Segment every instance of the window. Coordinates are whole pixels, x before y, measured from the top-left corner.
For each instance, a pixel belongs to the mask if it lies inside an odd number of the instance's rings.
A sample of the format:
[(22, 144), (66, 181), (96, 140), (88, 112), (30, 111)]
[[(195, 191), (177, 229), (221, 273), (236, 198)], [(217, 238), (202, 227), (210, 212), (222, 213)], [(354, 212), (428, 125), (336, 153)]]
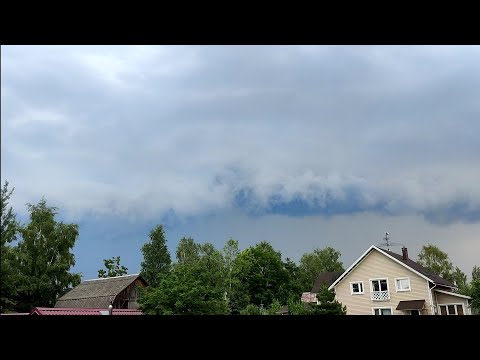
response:
[(440, 305), (440, 311), (441, 315), (464, 315), (463, 308), (462, 304), (450, 304), (448, 305)]
[(351, 294), (364, 294), (363, 282), (359, 281), (361, 282), (352, 282), (350, 283), (351, 287)]
[(398, 292), (407, 291), (411, 291), (410, 284), (410, 279), (408, 278), (397, 278), (396, 281), (396, 291)]
[(377, 301), (383, 301), (388, 300), (390, 299), (390, 295), (388, 289), (388, 279), (384, 278), (382, 279), (371, 279), (370, 282), (371, 295), (371, 299)]
[(390, 307), (386, 308), (372, 308), (372, 311), (373, 315), (392, 315), (392, 308)]

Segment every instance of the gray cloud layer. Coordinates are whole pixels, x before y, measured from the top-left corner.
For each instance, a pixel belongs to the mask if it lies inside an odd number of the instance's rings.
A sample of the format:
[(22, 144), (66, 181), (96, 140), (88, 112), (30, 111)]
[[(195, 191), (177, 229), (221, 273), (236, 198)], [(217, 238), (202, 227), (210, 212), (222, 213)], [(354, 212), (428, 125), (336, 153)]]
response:
[(254, 213), (279, 213), (298, 216), (309, 212), (330, 214), (371, 211), (392, 214), (423, 214), (429, 221), (443, 223), (455, 221), (476, 222), (480, 220), (480, 64), (480, 46), (87, 46), (2, 46), (1, 91), (2, 111), (2, 179), (8, 179), (17, 189), (16, 198), (18, 211), (28, 201), (36, 201), (42, 195), (76, 215), (91, 213), (151, 218), (172, 211), (179, 215), (198, 215), (240, 207)]

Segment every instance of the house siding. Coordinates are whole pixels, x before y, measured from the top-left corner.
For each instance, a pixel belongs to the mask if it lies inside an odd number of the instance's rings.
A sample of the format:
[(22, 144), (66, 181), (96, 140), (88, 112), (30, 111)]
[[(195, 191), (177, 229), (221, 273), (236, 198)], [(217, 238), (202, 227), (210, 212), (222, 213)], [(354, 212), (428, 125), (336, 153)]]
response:
[[(347, 315), (372, 315), (372, 308), (378, 308), (382, 307), (391, 308), (394, 315), (403, 315), (404, 311), (397, 311), (396, 308), (399, 302), (403, 300), (414, 300), (425, 299), (425, 305), (421, 315), (432, 314), (430, 300), (428, 283), (425, 279), (374, 249), (339, 283), (335, 287), (336, 299), (347, 307)], [(386, 301), (371, 301), (370, 280), (376, 278), (388, 278), (388, 287), (390, 294), (390, 299)], [(396, 291), (395, 278), (407, 277), (410, 278), (410, 285), (411, 291), (399, 292)], [(350, 286), (350, 282), (363, 281), (364, 287), (364, 294), (358, 295), (351, 295)]]
[[(464, 314), (470, 314), (470, 309), (468, 306), (468, 301), (467, 299), (452, 295), (450, 295), (438, 292), (434, 292), (437, 300), (437, 308), (439, 305), (452, 304), (463, 304), (464, 312)], [(438, 307), (438, 314), (440, 314), (440, 310)]]

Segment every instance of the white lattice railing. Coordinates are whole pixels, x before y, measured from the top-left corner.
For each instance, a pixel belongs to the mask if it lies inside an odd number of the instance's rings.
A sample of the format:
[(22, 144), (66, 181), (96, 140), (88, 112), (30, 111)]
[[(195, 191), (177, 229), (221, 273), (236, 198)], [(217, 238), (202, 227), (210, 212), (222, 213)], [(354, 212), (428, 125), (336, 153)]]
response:
[(371, 294), (371, 300), (379, 301), (383, 301), (391, 299), (390, 298), (390, 296), (389, 291), (372, 291)]

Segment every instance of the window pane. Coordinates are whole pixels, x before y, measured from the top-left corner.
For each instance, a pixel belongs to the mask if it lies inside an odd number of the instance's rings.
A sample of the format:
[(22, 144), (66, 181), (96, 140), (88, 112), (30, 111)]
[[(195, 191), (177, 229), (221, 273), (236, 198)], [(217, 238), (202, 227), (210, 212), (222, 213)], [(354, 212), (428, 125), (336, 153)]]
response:
[(381, 291), (386, 291), (387, 289), (387, 281), (385, 280), (380, 280)]
[(357, 284), (359, 285), (359, 292), (363, 292), (363, 284), (361, 283)]
[(373, 279), (372, 284), (373, 291), (379, 291), (380, 289), (379, 285), (379, 281), (378, 280), (374, 280)]
[(456, 314), (455, 309), (455, 305), (448, 305), (448, 314), (450, 315), (454, 315)]
[(442, 315), (447, 315), (446, 306), (440, 306), (441, 314)]
[(457, 305), (457, 311), (458, 315), (464, 315), (463, 310), (463, 309), (462, 305)]
[(385, 315), (391, 315), (391, 310), (389, 309), (382, 309), (382, 314)]
[(357, 283), (353, 283), (355, 284), (352, 284), (352, 288), (354, 294), (355, 293), (359, 292), (358, 284)]
[(398, 280), (397, 281), (397, 286), (399, 290), (409, 290), (410, 288), (409, 279), (400, 279)]

